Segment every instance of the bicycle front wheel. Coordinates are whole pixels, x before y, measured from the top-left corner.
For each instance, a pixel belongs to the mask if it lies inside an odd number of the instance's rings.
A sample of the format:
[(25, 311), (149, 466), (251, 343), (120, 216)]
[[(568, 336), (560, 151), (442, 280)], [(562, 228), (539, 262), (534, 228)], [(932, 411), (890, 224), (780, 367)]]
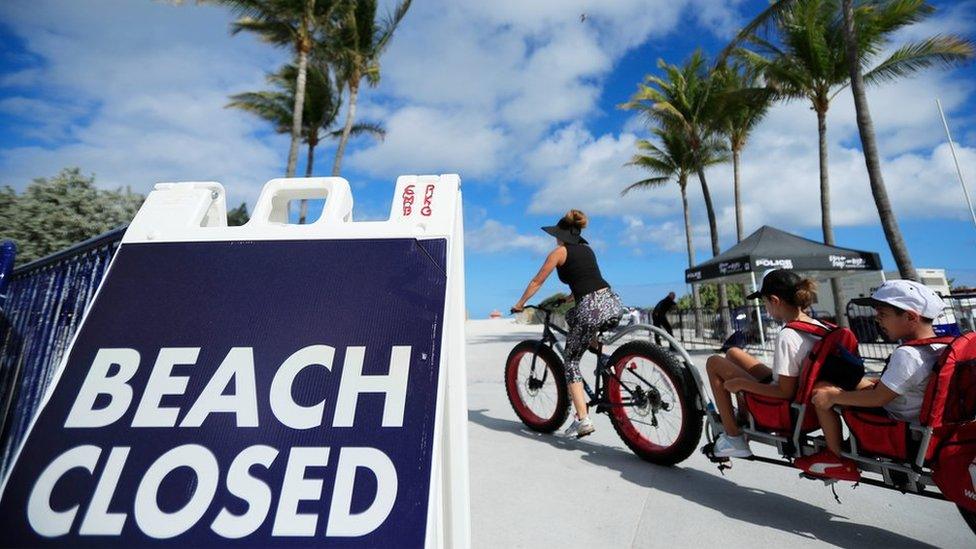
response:
[(661, 465), (672, 465), (682, 461), (693, 453), (701, 436), (703, 425), (703, 415), (695, 406), (695, 390), (692, 380), (673, 355), (662, 348), (643, 341), (633, 341), (618, 348), (609, 359), (612, 374), (607, 381), (607, 395), (610, 402), (610, 417), (615, 430), (629, 448), (642, 459)]
[(568, 413), (568, 394), (565, 381), (563, 363), (552, 349), (538, 341), (528, 340), (519, 343), (512, 350), (506, 362), (505, 377), (506, 392), (514, 411), (526, 426), (535, 431), (550, 433), (558, 429), (566, 420)]

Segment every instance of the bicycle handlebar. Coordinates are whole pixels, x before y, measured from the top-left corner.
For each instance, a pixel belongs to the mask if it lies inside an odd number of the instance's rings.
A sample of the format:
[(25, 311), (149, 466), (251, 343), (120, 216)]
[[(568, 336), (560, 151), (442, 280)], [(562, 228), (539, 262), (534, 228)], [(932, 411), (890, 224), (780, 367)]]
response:
[[(555, 312), (555, 308), (560, 304), (555, 304), (547, 306), (543, 306), (542, 304), (532, 304), (523, 306), (523, 310), (532, 309), (537, 309), (544, 312)], [(518, 312), (513, 309), (510, 309), (510, 314), (514, 314)]]

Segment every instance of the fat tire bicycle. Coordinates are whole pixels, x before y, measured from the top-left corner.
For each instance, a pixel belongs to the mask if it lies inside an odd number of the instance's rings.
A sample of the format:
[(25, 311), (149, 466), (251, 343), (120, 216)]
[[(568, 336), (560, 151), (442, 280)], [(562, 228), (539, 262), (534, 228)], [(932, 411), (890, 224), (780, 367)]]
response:
[[(684, 460), (695, 451), (703, 430), (705, 403), (698, 389), (702, 384), (687, 354), (674, 339), (656, 327), (640, 324), (621, 328), (608, 337), (602, 332), (597, 336), (596, 346), (588, 349), (598, 356), (593, 386), (583, 379), (584, 388), (589, 399), (588, 406), (608, 415), (615, 430), (627, 446), (640, 458), (659, 465), (672, 465)], [(542, 313), (544, 321), (542, 339), (522, 341), (514, 346), (506, 360), (505, 383), (508, 398), (516, 414), (528, 428), (541, 433), (553, 433), (566, 422), (571, 405), (566, 383), (563, 359), (565, 351), (556, 334), (567, 335), (567, 331), (554, 324), (552, 307), (526, 306)], [(680, 355), (645, 340), (634, 340), (624, 343), (608, 356), (602, 352), (604, 345), (612, 344), (625, 336), (642, 330), (663, 336)]]

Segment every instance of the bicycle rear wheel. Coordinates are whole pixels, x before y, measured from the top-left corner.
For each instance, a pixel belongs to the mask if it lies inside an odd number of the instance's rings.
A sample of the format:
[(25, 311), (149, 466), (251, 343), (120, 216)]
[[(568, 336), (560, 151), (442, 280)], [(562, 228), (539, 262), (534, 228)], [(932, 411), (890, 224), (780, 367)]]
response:
[(511, 351), (506, 362), (505, 382), (508, 398), (516, 414), (526, 426), (535, 431), (550, 433), (556, 430), (567, 420), (569, 402), (562, 361), (552, 349), (538, 341), (528, 340), (519, 343)]
[(633, 341), (619, 347), (608, 360), (612, 374), (607, 381), (607, 395), (611, 404), (609, 414), (615, 430), (629, 448), (642, 459), (661, 465), (672, 465), (682, 461), (693, 453), (701, 436), (703, 425), (703, 414), (696, 408), (694, 382), (672, 354), (662, 348), (643, 341)]

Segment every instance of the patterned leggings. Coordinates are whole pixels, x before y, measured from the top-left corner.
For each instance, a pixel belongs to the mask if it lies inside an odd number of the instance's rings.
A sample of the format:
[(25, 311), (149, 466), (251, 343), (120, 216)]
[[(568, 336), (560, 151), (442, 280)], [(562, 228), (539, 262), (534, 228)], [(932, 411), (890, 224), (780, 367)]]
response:
[(565, 371), (567, 383), (581, 382), (583, 379), (579, 367), (579, 363), (591, 339), (600, 331), (607, 330), (617, 325), (621, 319), (622, 313), (622, 306), (619, 296), (610, 290), (601, 290), (584, 295), (573, 308), (566, 313), (566, 320), (569, 327), (566, 345), (565, 362)]

